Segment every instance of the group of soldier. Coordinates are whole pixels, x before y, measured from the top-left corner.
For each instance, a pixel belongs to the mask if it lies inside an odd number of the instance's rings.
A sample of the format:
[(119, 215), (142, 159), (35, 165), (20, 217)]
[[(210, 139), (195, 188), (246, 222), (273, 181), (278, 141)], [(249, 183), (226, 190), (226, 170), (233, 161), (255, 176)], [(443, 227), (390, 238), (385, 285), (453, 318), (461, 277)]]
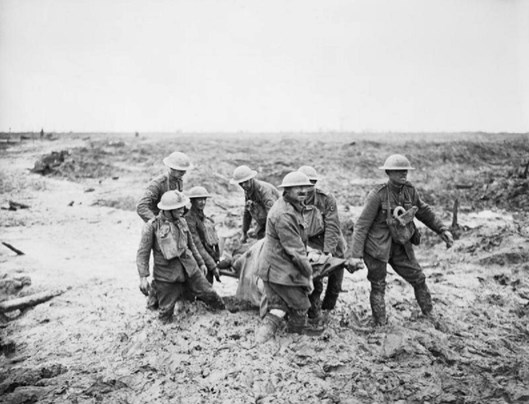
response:
[[(264, 240), (256, 272), (264, 287), (262, 322), (256, 334), (257, 341), (262, 342), (270, 338), (283, 326), (287, 332), (317, 336), (324, 331), (324, 313), (334, 309), (342, 286), (344, 267), (335, 268), (328, 276), (326, 292), (322, 301), (324, 283), (322, 277), (313, 277), (313, 268), (308, 257), (308, 249), (315, 249), (325, 256), (347, 258), (349, 267), (360, 269), (366, 266), (371, 287), (370, 300), (373, 327), (386, 325), (385, 295), (387, 263), (413, 287), (418, 305), (426, 318), (434, 317), (431, 297), (424, 274), (415, 257), (412, 245), (420, 242), (420, 233), (412, 221), (415, 217), (440, 236), (449, 248), (454, 240), (448, 229), (421, 198), (413, 185), (407, 181), (408, 170), (414, 170), (406, 156), (396, 154), (387, 158), (381, 169), (388, 175), (387, 183), (379, 185), (369, 193), (364, 207), (355, 224), (351, 245), (346, 245), (340, 222), (336, 198), (317, 186), (318, 174), (312, 166), (304, 166), (285, 175), (278, 187), (256, 178), (258, 172), (244, 165), (235, 168), (230, 183), (239, 185), (246, 193), (240, 241), (245, 244), (250, 236)], [(168, 172), (152, 180), (137, 205), (137, 212), (145, 222), (137, 255), (137, 265), (140, 278), (140, 290), (148, 297), (147, 308), (159, 309), (159, 317), (164, 322), (172, 321), (176, 302), (181, 299), (200, 299), (214, 309), (225, 309), (224, 302), (211, 286), (225, 264), (219, 252), (219, 240), (212, 220), (204, 212), (207, 199), (212, 197), (203, 186), (195, 186), (184, 193), (182, 178), (191, 167), (190, 159), (184, 153), (174, 152), (163, 160)], [(153, 256), (153, 280), (149, 283), (149, 263), (151, 251)]]

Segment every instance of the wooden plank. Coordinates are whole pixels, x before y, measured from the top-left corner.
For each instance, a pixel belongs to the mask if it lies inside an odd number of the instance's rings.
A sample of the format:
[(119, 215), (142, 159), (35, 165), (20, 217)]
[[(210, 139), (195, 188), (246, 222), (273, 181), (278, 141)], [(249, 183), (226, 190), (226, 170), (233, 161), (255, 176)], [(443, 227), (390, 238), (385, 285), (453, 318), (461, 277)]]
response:
[(39, 304), (47, 301), (65, 292), (63, 291), (48, 291), (31, 295), (5, 301), (0, 303), (0, 313), (2, 313), (17, 310), (22, 310)]

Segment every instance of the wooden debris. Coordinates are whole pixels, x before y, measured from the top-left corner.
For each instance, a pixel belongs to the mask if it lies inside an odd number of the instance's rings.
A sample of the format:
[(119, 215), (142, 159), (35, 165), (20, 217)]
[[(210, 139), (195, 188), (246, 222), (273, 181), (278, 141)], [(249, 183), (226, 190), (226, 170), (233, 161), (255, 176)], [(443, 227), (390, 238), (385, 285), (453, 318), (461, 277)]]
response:
[(453, 209), (452, 214), (452, 221), (451, 228), (454, 229), (459, 229), (458, 218), (458, 214), (459, 200), (456, 198), (454, 201)]
[[(35, 162), (34, 167), (31, 171), (35, 173), (39, 173), (43, 175), (48, 174), (61, 165), (69, 154), (69, 150), (63, 150), (58, 152), (57, 151), (53, 151), (49, 154), (42, 156)], [(48, 140), (56, 140), (51, 138)]]
[(517, 169), (516, 170), (516, 176), (519, 178), (525, 179), (528, 178), (529, 170), (529, 161), (528, 161), (521, 163)]
[(18, 255), (25, 255), (25, 253), (11, 245), (11, 244), (4, 242), (1, 243), (13, 251)]
[(475, 185), (473, 184), (455, 184), (455, 188), (458, 189), (469, 189), (473, 187)]
[(19, 298), (8, 300), (0, 303), (0, 313), (3, 313), (16, 310), (23, 310), (27, 308), (32, 307), (39, 304), (47, 301), (65, 292), (63, 291), (53, 291), (51, 292), (43, 292)]
[(30, 207), (30, 206), (25, 204), (10, 200), (9, 202), (9, 206), (10, 210), (25, 209), (29, 209)]

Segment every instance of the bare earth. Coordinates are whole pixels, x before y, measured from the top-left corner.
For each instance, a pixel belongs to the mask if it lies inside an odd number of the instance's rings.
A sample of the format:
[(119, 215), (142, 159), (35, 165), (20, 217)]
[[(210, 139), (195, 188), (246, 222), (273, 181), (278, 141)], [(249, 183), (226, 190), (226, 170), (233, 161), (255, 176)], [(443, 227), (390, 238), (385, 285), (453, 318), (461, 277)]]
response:
[[(26, 253), (20, 256), (0, 243), (0, 301), (50, 290), (63, 290), (63, 294), (27, 310), (7, 313), (0, 324), (0, 402), (11, 403), (399, 403), (529, 403), (529, 185), (520, 168), (529, 161), (528, 135), (446, 134), (429, 135), (355, 134), (249, 135), (60, 134), (42, 139), (25, 139), (13, 144), (0, 144), (0, 204), (7, 209), (9, 200), (29, 205), (28, 209), (0, 210), (0, 239)], [(390, 269), (386, 299), (390, 325), (378, 330), (369, 329), (369, 287), (365, 270), (346, 276), (337, 308), (330, 314), (326, 331), (321, 337), (293, 336), (283, 332), (261, 347), (254, 344), (254, 332), (259, 323), (257, 311), (211, 313), (202, 303), (180, 303), (175, 324), (164, 326), (145, 307), (145, 299), (139, 291), (135, 259), (142, 223), (134, 211), (136, 201), (150, 178), (164, 171), (161, 159), (176, 149), (190, 155), (196, 167), (185, 176), (185, 189), (202, 184), (215, 195), (205, 210), (216, 219), (220, 235), (230, 235), (240, 224), (243, 193), (227, 183), (235, 166), (246, 163), (259, 171), (259, 177), (277, 185), (286, 173), (304, 164), (312, 165), (322, 174), (321, 186), (337, 195), (343, 220), (355, 220), (372, 185), (386, 181), (378, 166), (393, 152), (405, 153), (417, 168), (409, 177), (447, 224), (451, 224), (454, 198), (460, 201), (456, 244), (448, 251), (438, 237), (424, 228), (424, 244), (416, 249), (445, 330), (422, 318), (410, 287)], [(28, 171), (43, 154), (67, 149), (65, 161), (46, 176)], [(225, 277), (215, 288), (223, 296), (234, 295), (237, 282)]]

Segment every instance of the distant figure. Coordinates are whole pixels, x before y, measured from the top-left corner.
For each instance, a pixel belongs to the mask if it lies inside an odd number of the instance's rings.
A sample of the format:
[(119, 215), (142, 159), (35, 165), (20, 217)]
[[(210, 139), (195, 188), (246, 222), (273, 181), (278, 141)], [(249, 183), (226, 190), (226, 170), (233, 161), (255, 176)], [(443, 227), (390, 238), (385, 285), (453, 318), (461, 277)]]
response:
[(271, 184), (267, 182), (258, 180), (254, 178), (257, 174), (257, 171), (250, 169), (247, 165), (243, 165), (236, 168), (233, 173), (233, 177), (230, 181), (230, 183), (239, 185), (245, 191), (245, 207), (243, 216), (241, 242), (246, 244), (252, 219), (256, 221), (256, 227), (254, 232), (255, 238), (260, 239), (264, 238), (265, 232), (267, 214), (274, 203), (280, 196), (279, 191)]
[(220, 259), (219, 238), (215, 228), (215, 224), (212, 218), (205, 215), (204, 209), (207, 203), (207, 198), (211, 197), (206, 188), (199, 186), (195, 186), (186, 193), (191, 202), (191, 208), (184, 216), (193, 237), (193, 241), (205, 263), (208, 270), (206, 277), (208, 281), (212, 284), (214, 278), (220, 282), (220, 274), (217, 265)]
[[(341, 226), (335, 197), (330, 193), (324, 191), (317, 187), (316, 184), (319, 178), (315, 169), (310, 166), (302, 166), (297, 170), (307, 175), (312, 185), (307, 190), (307, 197), (304, 202), (307, 208), (310, 218), (308, 230), (308, 246), (336, 258), (344, 258), (346, 248), (345, 241), (341, 230)], [(314, 321), (321, 321), (321, 310), (334, 310), (342, 285), (344, 272), (343, 268), (335, 271), (329, 276), (325, 296), (322, 302), (320, 297), (323, 290), (323, 284), (322, 279), (314, 280), (314, 290), (310, 297), (312, 306), (309, 312), (309, 317)]]
[[(368, 194), (363, 210), (354, 227), (352, 253), (353, 258), (363, 258), (368, 270), (368, 279), (371, 283), (370, 302), (374, 326), (386, 325), (385, 295), (387, 264), (389, 263), (396, 272), (413, 286), (416, 299), (423, 314), (431, 319), (433, 309), (431, 295), (426, 283), (425, 275), (415, 257), (412, 244), (419, 244), (419, 234), (413, 223), (414, 216), (432, 230), (440, 235), (448, 249), (453, 245), (453, 236), (438, 218), (429, 206), (423, 202), (414, 186), (407, 179), (408, 170), (414, 170), (406, 156), (395, 154), (387, 158), (383, 166), (378, 169), (384, 169), (389, 179), (387, 183), (378, 186)], [(391, 232), (389, 227), (396, 219), (404, 225), (397, 226), (399, 230)], [(406, 228), (411, 230), (405, 232)]]
[(40, 132), (40, 139), (42, 140), (44, 136), (44, 132), (43, 127)]
[[(184, 194), (178, 191), (168, 191), (161, 196), (161, 200), (157, 205), (160, 213), (144, 225), (136, 259), (138, 272), (140, 277), (140, 290), (147, 296), (151, 287), (155, 289), (159, 304), (159, 318), (165, 323), (172, 322), (175, 303), (181, 299), (186, 291), (190, 291), (193, 295), (216, 309), (225, 309), (224, 304), (221, 298), (212, 288), (205, 276), (207, 269), (200, 255), (193, 242), (192, 237), (186, 222), (182, 217), (185, 205), (188, 201)], [(148, 278), (150, 276), (149, 263), (151, 252), (153, 256), (153, 281), (150, 286)]]
[(146, 222), (155, 217), (159, 212), (157, 205), (164, 193), (170, 190), (174, 190), (183, 191), (183, 177), (192, 166), (189, 157), (185, 154), (181, 152), (173, 152), (167, 157), (163, 159), (163, 162), (168, 169), (166, 173), (155, 178), (148, 184), (147, 188), (137, 204), (137, 214)]

